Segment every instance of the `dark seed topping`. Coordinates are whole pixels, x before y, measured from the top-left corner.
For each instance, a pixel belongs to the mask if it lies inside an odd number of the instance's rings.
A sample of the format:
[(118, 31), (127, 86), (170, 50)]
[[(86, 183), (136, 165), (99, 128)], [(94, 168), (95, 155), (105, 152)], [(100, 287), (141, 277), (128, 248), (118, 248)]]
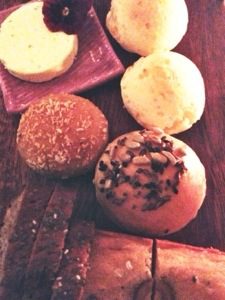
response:
[(162, 174), (164, 170), (165, 167), (164, 164), (157, 160), (152, 159), (151, 164), (152, 169), (156, 172), (158, 172)]
[(123, 162), (122, 163), (122, 167), (126, 168), (129, 164), (129, 163), (125, 161)]
[(103, 172), (105, 172), (107, 169), (108, 168), (106, 164), (101, 160), (99, 164), (99, 170)]
[(195, 275), (192, 276), (192, 281), (193, 283), (197, 283), (198, 279), (199, 278)]
[(171, 182), (170, 179), (167, 179), (166, 182), (167, 186), (171, 186)]
[(125, 142), (127, 139), (127, 137), (124, 137), (122, 138), (117, 141), (117, 145), (121, 146), (125, 146)]
[(154, 182), (151, 182), (144, 184), (144, 187), (148, 189), (157, 189), (158, 187), (156, 183)]

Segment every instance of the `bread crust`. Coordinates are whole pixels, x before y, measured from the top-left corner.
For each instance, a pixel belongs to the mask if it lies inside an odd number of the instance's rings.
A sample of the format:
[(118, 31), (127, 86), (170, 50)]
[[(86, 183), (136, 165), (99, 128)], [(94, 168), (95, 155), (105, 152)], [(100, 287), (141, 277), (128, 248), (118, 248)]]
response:
[(124, 105), (128, 111), (139, 124), (145, 128), (149, 128), (153, 126), (157, 126), (163, 129), (166, 133), (171, 134), (179, 133), (188, 129), (202, 117), (205, 105), (205, 90), (204, 81), (200, 72), (196, 65), (190, 60), (184, 56), (178, 53), (161, 51), (139, 59), (131, 66), (125, 72), (121, 80), (121, 92)]
[(155, 299), (160, 300), (164, 299), (164, 295), (167, 295), (168, 299), (177, 299), (181, 300), (190, 299), (197, 300), (201, 299), (208, 300), (219, 300), (225, 298), (225, 253), (215, 249), (209, 248), (203, 248), (166, 241), (157, 240), (157, 254), (156, 287), (156, 292)]
[(96, 168), (95, 178), (96, 194), (98, 200), (109, 217), (122, 227), (131, 232), (136, 233), (153, 236), (169, 234), (180, 229), (196, 216), (198, 211), (201, 206), (205, 196), (206, 190), (206, 180), (204, 167), (195, 153), (189, 146), (177, 139), (163, 133), (160, 129), (152, 128), (152, 130), (137, 131), (122, 135), (109, 144), (103, 154), (100, 158)]
[(186, 32), (188, 21), (188, 13), (185, 1), (181, 0), (169, 0), (159, 1), (139, 0), (141, 1), (133, 0), (112, 0), (110, 10), (107, 15), (106, 20), (106, 24), (111, 34), (123, 48), (131, 52), (134, 52), (142, 56), (145, 56), (156, 51), (169, 50), (173, 49), (180, 41)]
[(84, 290), (84, 294), (81, 300), (91, 299), (106, 300), (128, 300), (133, 299), (134, 295), (144, 282), (147, 282), (149, 286), (149, 292), (151, 289), (152, 279), (150, 270), (151, 266), (151, 254), (152, 242), (151, 240), (133, 236), (97, 230), (91, 251), (90, 264), (90, 269), (87, 274), (87, 278)]
[(108, 123), (102, 112), (90, 101), (84, 98), (72, 95), (62, 93), (60, 94), (51, 94), (44, 97), (30, 106), (26, 112), (22, 115), (17, 133), (17, 146), (21, 156), (30, 167), (36, 171), (48, 175), (66, 178), (70, 176), (83, 174), (93, 168), (99, 156), (103, 150), (108, 140)]

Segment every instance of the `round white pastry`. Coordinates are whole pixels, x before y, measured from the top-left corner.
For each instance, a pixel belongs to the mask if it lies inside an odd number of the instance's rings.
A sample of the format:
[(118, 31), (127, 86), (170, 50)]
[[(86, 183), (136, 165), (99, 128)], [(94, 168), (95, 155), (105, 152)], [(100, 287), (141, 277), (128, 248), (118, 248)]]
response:
[(0, 32), (0, 60), (8, 71), (15, 76), (26, 81), (39, 82), (47, 81), (60, 75), (67, 71), (73, 63), (73, 62), (78, 50), (78, 40), (77, 35), (68, 35), (63, 32), (50, 32), (44, 23), (42, 11), (43, 2), (33, 2), (22, 6), (10, 14), (1, 25)]
[(112, 0), (111, 7), (106, 19), (106, 23), (109, 30), (112, 35), (122, 47), (131, 52), (139, 53), (141, 56), (145, 56), (157, 50), (171, 50), (178, 44), (186, 32), (187, 31), (188, 17), (188, 11), (184, 0), (165, 0), (161, 1), (153, 0)]
[(205, 105), (205, 90), (203, 78), (198, 68), (191, 60), (184, 56), (174, 52), (156, 52), (135, 62), (133, 66), (129, 67), (126, 71), (121, 81), (121, 91), (124, 104), (126, 108), (139, 124), (146, 128), (153, 126), (161, 127), (166, 133), (173, 134), (187, 130), (196, 122), (201, 118)]

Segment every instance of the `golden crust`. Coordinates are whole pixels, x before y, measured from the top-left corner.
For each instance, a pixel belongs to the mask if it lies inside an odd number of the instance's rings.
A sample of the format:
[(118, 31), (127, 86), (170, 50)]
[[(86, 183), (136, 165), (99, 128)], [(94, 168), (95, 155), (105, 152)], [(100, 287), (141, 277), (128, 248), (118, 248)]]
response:
[(167, 295), (168, 299), (190, 299), (197, 300), (201, 299), (208, 300), (216, 300), (225, 299), (225, 253), (218, 251), (220, 250), (205, 248), (200, 248), (182, 244), (175, 243), (168, 241), (157, 241), (157, 264), (156, 275), (157, 273), (156, 282), (156, 295), (155, 300), (164, 299), (163, 296)]
[(87, 99), (72, 95), (66, 94), (50, 94), (31, 105), (21, 118), (17, 134), (17, 144), (19, 152), (28, 165), (35, 170), (44, 173), (57, 176), (66, 177), (83, 173), (92, 168), (104, 148), (108, 138), (108, 123), (102, 112), (91, 102)]
[[(93, 299), (106, 300), (126, 300), (133, 299), (134, 295), (138, 294), (143, 283), (148, 283), (148, 290), (150, 295), (152, 280), (150, 269), (151, 269), (151, 258), (152, 240), (142, 238), (128, 235), (102, 231), (97, 231), (92, 245), (90, 261), (90, 268), (88, 272), (84, 290), (83, 300), (91, 298), (91, 295), (97, 297)], [(134, 298), (144, 300), (144, 298), (138, 298)]]

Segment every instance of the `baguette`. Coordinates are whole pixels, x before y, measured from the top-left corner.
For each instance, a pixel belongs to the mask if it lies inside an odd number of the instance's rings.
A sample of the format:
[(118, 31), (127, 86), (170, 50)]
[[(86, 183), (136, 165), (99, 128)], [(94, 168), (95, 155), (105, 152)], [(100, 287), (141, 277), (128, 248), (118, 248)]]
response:
[(72, 187), (61, 184), (57, 184), (51, 196), (46, 209), (35, 240), (33, 244), (32, 250), (26, 270), (24, 280), (22, 300), (28, 300), (30, 299), (39, 300), (49, 299), (51, 295), (51, 287), (58, 271), (62, 256), (66, 237), (68, 231), (69, 221), (71, 217), (76, 200), (75, 192)]
[(146, 287), (149, 292), (149, 297), (145, 299), (150, 299), (150, 293), (152, 284), (151, 267), (152, 261), (151, 263), (152, 240), (128, 235), (97, 230), (91, 251), (90, 264), (90, 269), (88, 272), (82, 300), (92, 299), (103, 300), (126, 300), (133, 299), (134, 295), (143, 296), (140, 298), (135, 298), (144, 300), (146, 295), (145, 291)]
[(225, 253), (221, 252), (218, 250), (210, 248), (203, 248), (180, 244), (168, 241), (157, 241), (157, 251), (156, 274), (155, 278), (156, 282), (156, 287), (155, 300), (171, 299), (186, 300), (190, 299), (193, 300), (220, 300), (225, 299)]

